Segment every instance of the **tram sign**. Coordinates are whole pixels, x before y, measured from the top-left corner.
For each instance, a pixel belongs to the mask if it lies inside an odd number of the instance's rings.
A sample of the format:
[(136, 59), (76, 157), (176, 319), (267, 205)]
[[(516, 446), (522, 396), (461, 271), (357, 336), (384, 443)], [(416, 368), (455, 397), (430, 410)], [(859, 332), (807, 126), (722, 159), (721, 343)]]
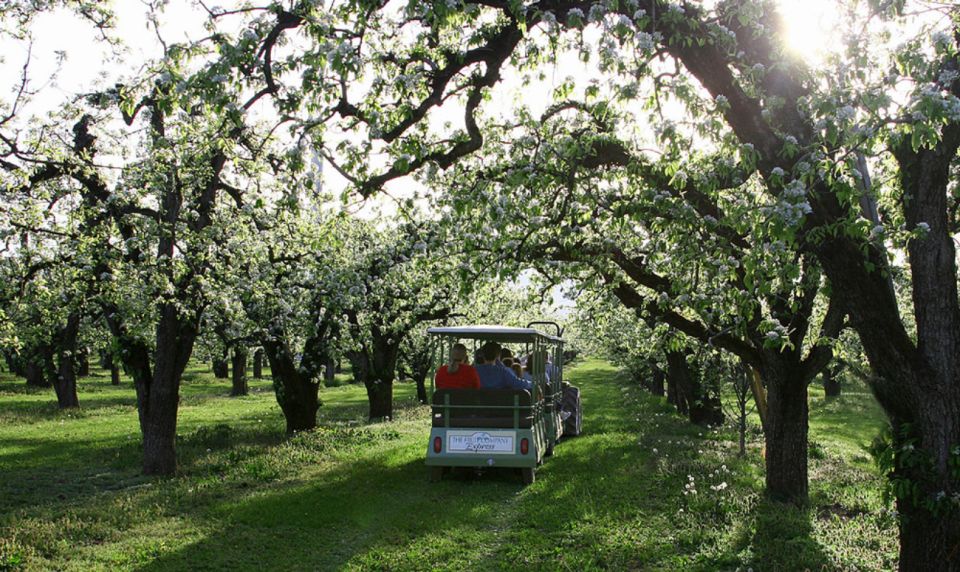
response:
[(451, 452), (484, 454), (491, 453), (511, 454), (515, 453), (515, 432), (511, 431), (464, 431), (448, 430), (447, 435), (447, 451)]

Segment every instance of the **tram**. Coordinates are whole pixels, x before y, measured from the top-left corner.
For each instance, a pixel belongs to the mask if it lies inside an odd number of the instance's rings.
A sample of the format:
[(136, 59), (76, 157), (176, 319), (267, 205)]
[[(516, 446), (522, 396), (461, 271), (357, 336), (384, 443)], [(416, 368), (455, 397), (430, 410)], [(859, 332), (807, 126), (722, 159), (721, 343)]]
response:
[[(553, 451), (554, 447), (564, 433), (564, 421), (572, 414), (579, 420), (579, 399), (575, 411), (564, 411), (564, 385), (562, 329), (555, 322), (531, 322), (526, 328), (485, 325), (441, 327), (428, 328), (428, 332), (434, 339), (434, 361), (438, 366), (445, 362), (454, 343), (464, 343), (472, 356), (487, 342), (495, 342), (510, 349), (518, 356), (529, 356), (525, 364), (532, 378), (532, 391), (511, 389), (436, 389), (432, 382), (432, 424), (426, 459), (433, 480), (439, 480), (454, 467), (492, 468), (503, 467), (518, 469), (525, 484), (534, 483), (536, 469)], [(555, 326), (556, 336), (545, 333), (532, 326)]]

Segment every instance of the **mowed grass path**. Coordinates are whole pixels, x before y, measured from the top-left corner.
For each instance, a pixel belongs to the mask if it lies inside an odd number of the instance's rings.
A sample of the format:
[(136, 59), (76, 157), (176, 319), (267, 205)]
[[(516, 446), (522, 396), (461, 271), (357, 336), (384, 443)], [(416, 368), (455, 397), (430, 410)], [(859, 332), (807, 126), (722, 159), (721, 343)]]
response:
[(190, 372), (182, 390), (178, 448), (182, 472), (174, 479), (140, 477), (138, 433), (132, 388), (114, 388), (101, 376), (83, 382), (80, 412), (58, 413), (50, 392), (27, 391), (19, 380), (0, 383), (0, 570), (600, 570), (844, 570), (883, 570), (893, 567), (896, 547), (895, 522), (880, 497), (880, 483), (862, 448), (881, 425), (870, 395), (854, 392), (830, 403), (812, 398), (812, 505), (799, 509), (762, 501), (762, 462), (756, 437), (745, 460), (737, 458), (732, 433), (691, 427), (659, 401), (627, 383), (605, 362), (589, 361), (574, 368), (569, 376), (583, 391), (585, 435), (561, 442), (529, 488), (511, 471), (462, 472), (439, 483), (429, 483), (423, 461), (428, 432), (429, 410), (416, 404), (409, 383), (396, 387), (396, 420), (374, 426), (363, 423), (366, 396), (361, 386), (322, 389), (321, 428), (288, 439), (268, 381), (255, 382), (250, 397), (229, 398), (229, 386), (198, 369)]

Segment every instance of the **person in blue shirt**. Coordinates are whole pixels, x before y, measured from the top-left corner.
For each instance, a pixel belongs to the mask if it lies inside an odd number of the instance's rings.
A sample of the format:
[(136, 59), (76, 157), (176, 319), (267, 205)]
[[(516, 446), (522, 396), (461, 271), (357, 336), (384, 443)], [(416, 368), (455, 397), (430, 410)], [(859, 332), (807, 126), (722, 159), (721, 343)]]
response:
[(481, 348), (482, 363), (474, 366), (480, 378), (481, 388), (486, 389), (515, 389), (532, 390), (531, 382), (520, 379), (508, 368), (499, 362), (501, 347), (494, 342), (489, 342)]

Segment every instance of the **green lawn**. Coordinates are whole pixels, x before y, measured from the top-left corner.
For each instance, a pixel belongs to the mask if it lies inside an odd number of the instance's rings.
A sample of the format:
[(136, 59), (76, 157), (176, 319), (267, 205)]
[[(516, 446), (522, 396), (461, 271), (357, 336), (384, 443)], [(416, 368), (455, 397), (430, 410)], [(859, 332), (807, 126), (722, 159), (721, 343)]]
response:
[(427, 409), (416, 405), (410, 383), (396, 387), (396, 419), (388, 424), (366, 425), (364, 388), (351, 385), (322, 389), (321, 428), (288, 439), (268, 381), (254, 381), (250, 397), (229, 398), (229, 383), (216, 381), (203, 370), (190, 370), (182, 390), (179, 431), (180, 476), (166, 479), (140, 477), (137, 421), (132, 387), (111, 387), (106, 376), (83, 379), (80, 412), (58, 413), (51, 390), (36, 392), (7, 376), (0, 381), (0, 570), (435, 570), (621, 569), (664, 570), (885, 570), (894, 566), (896, 551), (896, 524), (880, 495), (880, 481), (863, 448), (883, 423), (869, 392), (855, 388), (834, 402), (812, 397), (811, 507), (798, 509), (762, 501), (760, 442), (754, 437), (747, 459), (737, 459), (733, 433), (692, 427), (647, 393), (624, 385), (615, 368), (590, 360), (572, 370), (572, 378), (583, 390), (585, 435), (561, 443), (528, 488), (512, 472), (463, 473), (431, 485), (423, 461), (429, 418)]

